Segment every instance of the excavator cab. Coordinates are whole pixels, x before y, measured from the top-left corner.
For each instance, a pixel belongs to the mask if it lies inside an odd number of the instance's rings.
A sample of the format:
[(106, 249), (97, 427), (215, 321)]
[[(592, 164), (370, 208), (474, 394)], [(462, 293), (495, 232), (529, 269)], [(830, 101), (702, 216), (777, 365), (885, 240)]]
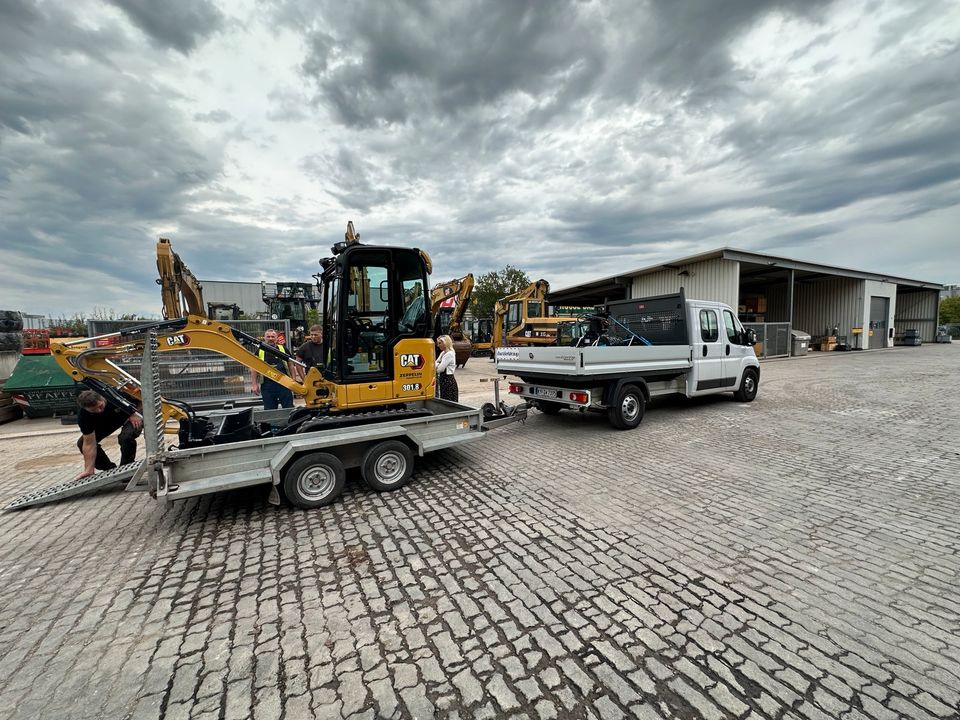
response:
[(429, 259), (418, 249), (362, 245), (357, 243), (334, 246), (334, 257), (324, 260), (320, 281), (323, 286), (325, 378), (336, 385), (345, 386), (349, 403), (396, 402), (404, 398), (417, 399), (427, 394), (434, 378), (434, 348), (430, 310), (426, 299)]

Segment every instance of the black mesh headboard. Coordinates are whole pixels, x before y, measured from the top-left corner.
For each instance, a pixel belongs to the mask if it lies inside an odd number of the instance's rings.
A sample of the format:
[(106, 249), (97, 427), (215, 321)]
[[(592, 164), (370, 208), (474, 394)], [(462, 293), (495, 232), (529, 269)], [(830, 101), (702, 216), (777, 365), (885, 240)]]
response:
[[(684, 296), (682, 287), (679, 293), (648, 298), (639, 298), (608, 303), (606, 307), (610, 317), (626, 326), (633, 332), (649, 341), (653, 345), (689, 345)], [(626, 340), (631, 334), (624, 328), (611, 321), (607, 334)]]

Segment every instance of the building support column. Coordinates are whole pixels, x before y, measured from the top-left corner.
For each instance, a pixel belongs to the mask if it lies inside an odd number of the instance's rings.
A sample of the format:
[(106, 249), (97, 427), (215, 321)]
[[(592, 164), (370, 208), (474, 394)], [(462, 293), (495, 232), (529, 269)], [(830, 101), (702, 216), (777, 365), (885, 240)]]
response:
[(790, 342), (792, 348), (792, 336), (794, 313), (794, 290), (795, 272), (794, 268), (789, 270), (788, 291), (788, 320), (789, 324), (788, 335), (788, 342)]

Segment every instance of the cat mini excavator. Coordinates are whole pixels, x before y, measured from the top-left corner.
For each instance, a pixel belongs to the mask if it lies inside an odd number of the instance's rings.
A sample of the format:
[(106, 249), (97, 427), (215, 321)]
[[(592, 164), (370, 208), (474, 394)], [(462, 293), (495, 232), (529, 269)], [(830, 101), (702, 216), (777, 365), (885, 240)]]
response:
[[(179, 294), (183, 294), (188, 312), (185, 316), (145, 324), (96, 338), (51, 340), (51, 354), (68, 375), (107, 396), (113, 403), (133, 405), (140, 400), (140, 382), (113, 363), (113, 358), (143, 353), (146, 332), (157, 332), (160, 352), (195, 349), (216, 351), (285, 386), (304, 399), (306, 407), (295, 413), (299, 425), (306, 428), (337, 415), (348, 425), (350, 415), (362, 414), (367, 422), (374, 415), (403, 414), (406, 404), (431, 398), (435, 388), (435, 353), (430, 306), (426, 298), (431, 261), (426, 252), (416, 248), (363, 245), (350, 221), (344, 240), (332, 246), (332, 256), (319, 261), (324, 312), (323, 369), (310, 368), (299, 381), (258, 357), (259, 351), (301, 366), (297, 359), (224, 323), (206, 317), (190, 282), (177, 288), (175, 283), (161, 284), (166, 315), (179, 310)], [(158, 243), (158, 265), (162, 277), (192, 277), (169, 246), (169, 240)], [(187, 404), (162, 399), (161, 412), (165, 427), (170, 420), (186, 420), (193, 414)], [(96, 340), (114, 343), (102, 347)]]
[[(431, 290), (431, 310), (434, 320), (434, 338), (447, 334), (452, 338), (457, 366), (464, 367), (472, 352), (472, 340), (464, 334), (462, 327), (463, 318), (468, 308), (474, 285), (474, 276), (468, 272), (466, 276), (435, 285)], [(452, 302), (452, 307), (447, 307)]]

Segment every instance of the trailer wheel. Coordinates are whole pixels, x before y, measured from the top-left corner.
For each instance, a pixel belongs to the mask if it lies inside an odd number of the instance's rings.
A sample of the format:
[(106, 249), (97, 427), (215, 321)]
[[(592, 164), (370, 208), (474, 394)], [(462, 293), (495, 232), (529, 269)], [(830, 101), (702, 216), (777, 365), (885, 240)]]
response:
[(637, 386), (628, 384), (620, 388), (616, 395), (614, 403), (608, 409), (608, 419), (613, 427), (624, 430), (636, 428), (643, 418), (645, 406), (645, 399), (643, 393)]
[(405, 485), (409, 480), (412, 474), (414, 463), (414, 458), (411, 450), (405, 443), (394, 440), (388, 440), (375, 445), (366, 452), (363, 459), (361, 470), (364, 481), (370, 488), (379, 492), (396, 490)]
[(734, 394), (735, 399), (741, 402), (752, 402), (756, 397), (758, 390), (758, 375), (754, 367), (745, 369), (740, 388)]
[(302, 508), (315, 508), (330, 504), (338, 498), (344, 489), (345, 479), (345, 471), (342, 463), (336, 456), (326, 453), (319, 452), (308, 454), (298, 458), (284, 472), (283, 489), (288, 499), (296, 506)]
[(539, 400), (537, 402), (537, 407), (542, 413), (550, 415), (557, 415), (563, 409), (563, 405), (559, 403), (549, 401)]

